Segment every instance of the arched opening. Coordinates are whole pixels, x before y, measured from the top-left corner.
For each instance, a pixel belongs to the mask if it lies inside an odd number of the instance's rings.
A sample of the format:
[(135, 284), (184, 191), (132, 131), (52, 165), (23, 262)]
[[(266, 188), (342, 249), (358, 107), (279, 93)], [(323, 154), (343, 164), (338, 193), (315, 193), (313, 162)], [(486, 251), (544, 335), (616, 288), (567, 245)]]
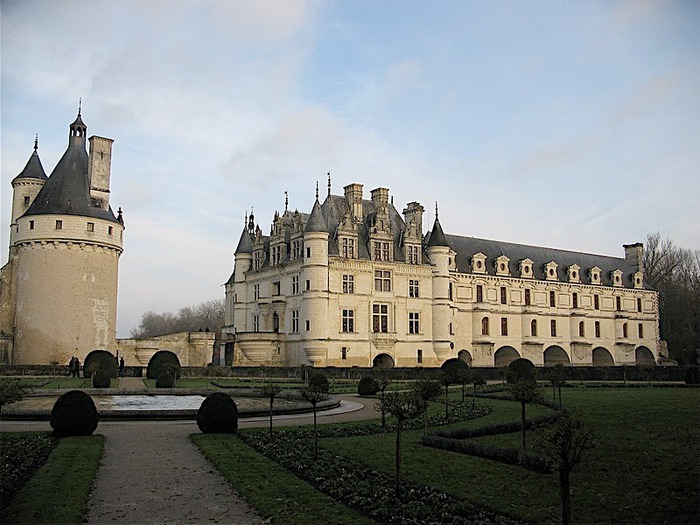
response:
[(489, 319), (488, 317), (484, 317), (483, 319), (482, 317), (481, 325), (482, 335), (489, 335)]
[(566, 366), (570, 365), (570, 360), (568, 355), (564, 349), (558, 346), (551, 346), (545, 350), (544, 355), (544, 366), (551, 366), (562, 365)]
[(509, 346), (505, 346), (500, 348), (495, 352), (494, 357), (494, 366), (498, 368), (505, 367), (517, 359), (521, 357), (519, 353), (515, 348)]
[(148, 379), (157, 379), (159, 374), (167, 369), (173, 372), (174, 377), (179, 377), (179, 374), (181, 365), (179, 359), (175, 353), (165, 350), (161, 350), (154, 354), (149, 361), (146, 375)]
[(606, 349), (602, 347), (597, 347), (593, 349), (592, 356), (592, 362), (593, 366), (614, 366), (614, 360), (610, 352)]
[(113, 354), (105, 350), (92, 350), (85, 358), (83, 365), (83, 377), (92, 377), (92, 374), (98, 370), (103, 370), (108, 374), (110, 378), (117, 378), (117, 359)]
[(273, 314), (273, 330), (276, 334), (277, 333), (279, 332), (280, 324), (279, 316), (276, 311)]
[(656, 363), (652, 352), (648, 348), (644, 346), (639, 346), (635, 351), (635, 364), (639, 366), (654, 366)]
[(395, 365), (393, 357), (391, 355), (384, 353), (376, 355), (373, 361), (373, 367), (378, 368), (393, 368)]
[(471, 354), (468, 350), (464, 349), (462, 349), (458, 354), (458, 359), (459, 359), (464, 362), (468, 364), (467, 365), (471, 367), (473, 359)]

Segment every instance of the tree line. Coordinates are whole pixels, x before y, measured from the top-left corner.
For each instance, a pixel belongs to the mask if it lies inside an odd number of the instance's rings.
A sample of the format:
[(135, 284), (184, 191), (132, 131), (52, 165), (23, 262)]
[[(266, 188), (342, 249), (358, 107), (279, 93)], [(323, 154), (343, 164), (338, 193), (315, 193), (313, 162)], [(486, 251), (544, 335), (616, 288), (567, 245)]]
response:
[(131, 337), (139, 339), (164, 335), (174, 333), (184, 332), (207, 331), (218, 332), (224, 324), (224, 299), (206, 301), (198, 305), (186, 306), (179, 309), (177, 313), (168, 312), (158, 313), (151, 311), (143, 313), (139, 326), (131, 330)]

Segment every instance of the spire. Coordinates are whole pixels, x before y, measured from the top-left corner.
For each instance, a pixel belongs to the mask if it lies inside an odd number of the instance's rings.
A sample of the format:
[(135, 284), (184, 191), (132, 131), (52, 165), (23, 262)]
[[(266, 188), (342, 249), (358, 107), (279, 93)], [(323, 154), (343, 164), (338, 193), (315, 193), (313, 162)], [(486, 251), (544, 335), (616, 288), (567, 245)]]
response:
[(38, 149), (38, 134), (37, 133), (35, 137), (34, 148), (35, 153)]
[(331, 173), (329, 170), (327, 174), (328, 180), (327, 186), (328, 188), (328, 197), (332, 196), (331, 195)]
[(444, 233), (438, 218), (438, 205), (436, 201), (436, 209), (435, 220), (432, 231), (431, 231), (427, 246), (430, 247), (449, 247)]
[(288, 210), (288, 193), (287, 191), (283, 192), (285, 193), (285, 215)]
[(253, 249), (251, 237), (251, 231), (249, 231), (247, 226), (244, 226), (243, 230), (240, 237), (239, 242), (234, 253), (235, 255), (245, 253), (252, 253)]
[(22, 171), (13, 181), (19, 179), (31, 179), (48, 180), (40, 160), (38, 153), (38, 133), (35, 138), (34, 147), (33, 151), (27, 163)]
[(77, 145), (85, 148), (86, 139), (87, 133), (87, 127), (84, 123), (81, 117), (81, 105), (82, 101), (80, 99), (78, 113), (76, 120), (70, 125), (69, 132), (69, 146)]
[(319, 197), (319, 188), (318, 181), (316, 181), (316, 188), (315, 193), (316, 201), (318, 201)]

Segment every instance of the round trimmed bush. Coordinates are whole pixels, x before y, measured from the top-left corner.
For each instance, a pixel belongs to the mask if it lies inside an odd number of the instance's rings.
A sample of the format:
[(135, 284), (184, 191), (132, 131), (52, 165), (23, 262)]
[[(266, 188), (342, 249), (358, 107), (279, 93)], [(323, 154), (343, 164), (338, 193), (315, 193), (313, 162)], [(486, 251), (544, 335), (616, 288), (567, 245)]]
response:
[(507, 378), (509, 383), (518, 381), (519, 380), (535, 380), (536, 370), (534, 365), (530, 360), (523, 358), (518, 358), (510, 363), (508, 366), (508, 371), (510, 374)]
[(159, 375), (157, 379), (155, 384), (156, 388), (174, 388), (174, 377), (172, 373), (166, 370)]
[(115, 356), (105, 350), (93, 350), (85, 358), (84, 363), (81, 364), (81, 368), (83, 372), (83, 377), (90, 377), (90, 374), (99, 370), (105, 371), (110, 378), (117, 378), (117, 362)]
[(358, 395), (363, 396), (370, 396), (374, 395), (378, 392), (379, 388), (376, 382), (373, 377), (369, 376), (365, 376), (359, 381), (358, 386)]
[(162, 350), (154, 354), (149, 361), (146, 375), (147, 379), (157, 379), (163, 372), (168, 371), (172, 373), (175, 378), (179, 377), (180, 373), (180, 363), (178, 358), (173, 352)]
[(83, 392), (78, 390), (74, 390), (61, 395), (54, 404), (51, 414), (50, 424), (53, 429), (54, 435), (58, 437), (79, 436), (91, 435), (98, 426), (98, 413), (94, 402), (90, 396)]
[(92, 380), (92, 386), (95, 388), (110, 388), (110, 378), (107, 372), (99, 368), (93, 375)]
[(326, 377), (322, 373), (318, 372), (309, 377), (309, 388), (321, 392), (329, 392), (329, 383)]
[(233, 399), (224, 393), (217, 392), (207, 396), (202, 403), (197, 414), (197, 423), (200, 430), (205, 434), (216, 433), (236, 433), (238, 426), (238, 418), (237, 407)]

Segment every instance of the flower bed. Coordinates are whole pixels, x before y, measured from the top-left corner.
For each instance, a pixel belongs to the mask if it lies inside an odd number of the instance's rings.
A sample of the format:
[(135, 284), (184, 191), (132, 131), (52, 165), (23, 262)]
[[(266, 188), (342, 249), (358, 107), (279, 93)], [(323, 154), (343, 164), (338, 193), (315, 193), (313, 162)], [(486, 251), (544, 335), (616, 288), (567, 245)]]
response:
[(51, 452), (58, 443), (57, 439), (53, 438), (47, 433), (33, 433), (20, 432), (16, 433), (0, 433), (0, 500), (2, 508), (6, 507), (14, 496), (46, 461)]

